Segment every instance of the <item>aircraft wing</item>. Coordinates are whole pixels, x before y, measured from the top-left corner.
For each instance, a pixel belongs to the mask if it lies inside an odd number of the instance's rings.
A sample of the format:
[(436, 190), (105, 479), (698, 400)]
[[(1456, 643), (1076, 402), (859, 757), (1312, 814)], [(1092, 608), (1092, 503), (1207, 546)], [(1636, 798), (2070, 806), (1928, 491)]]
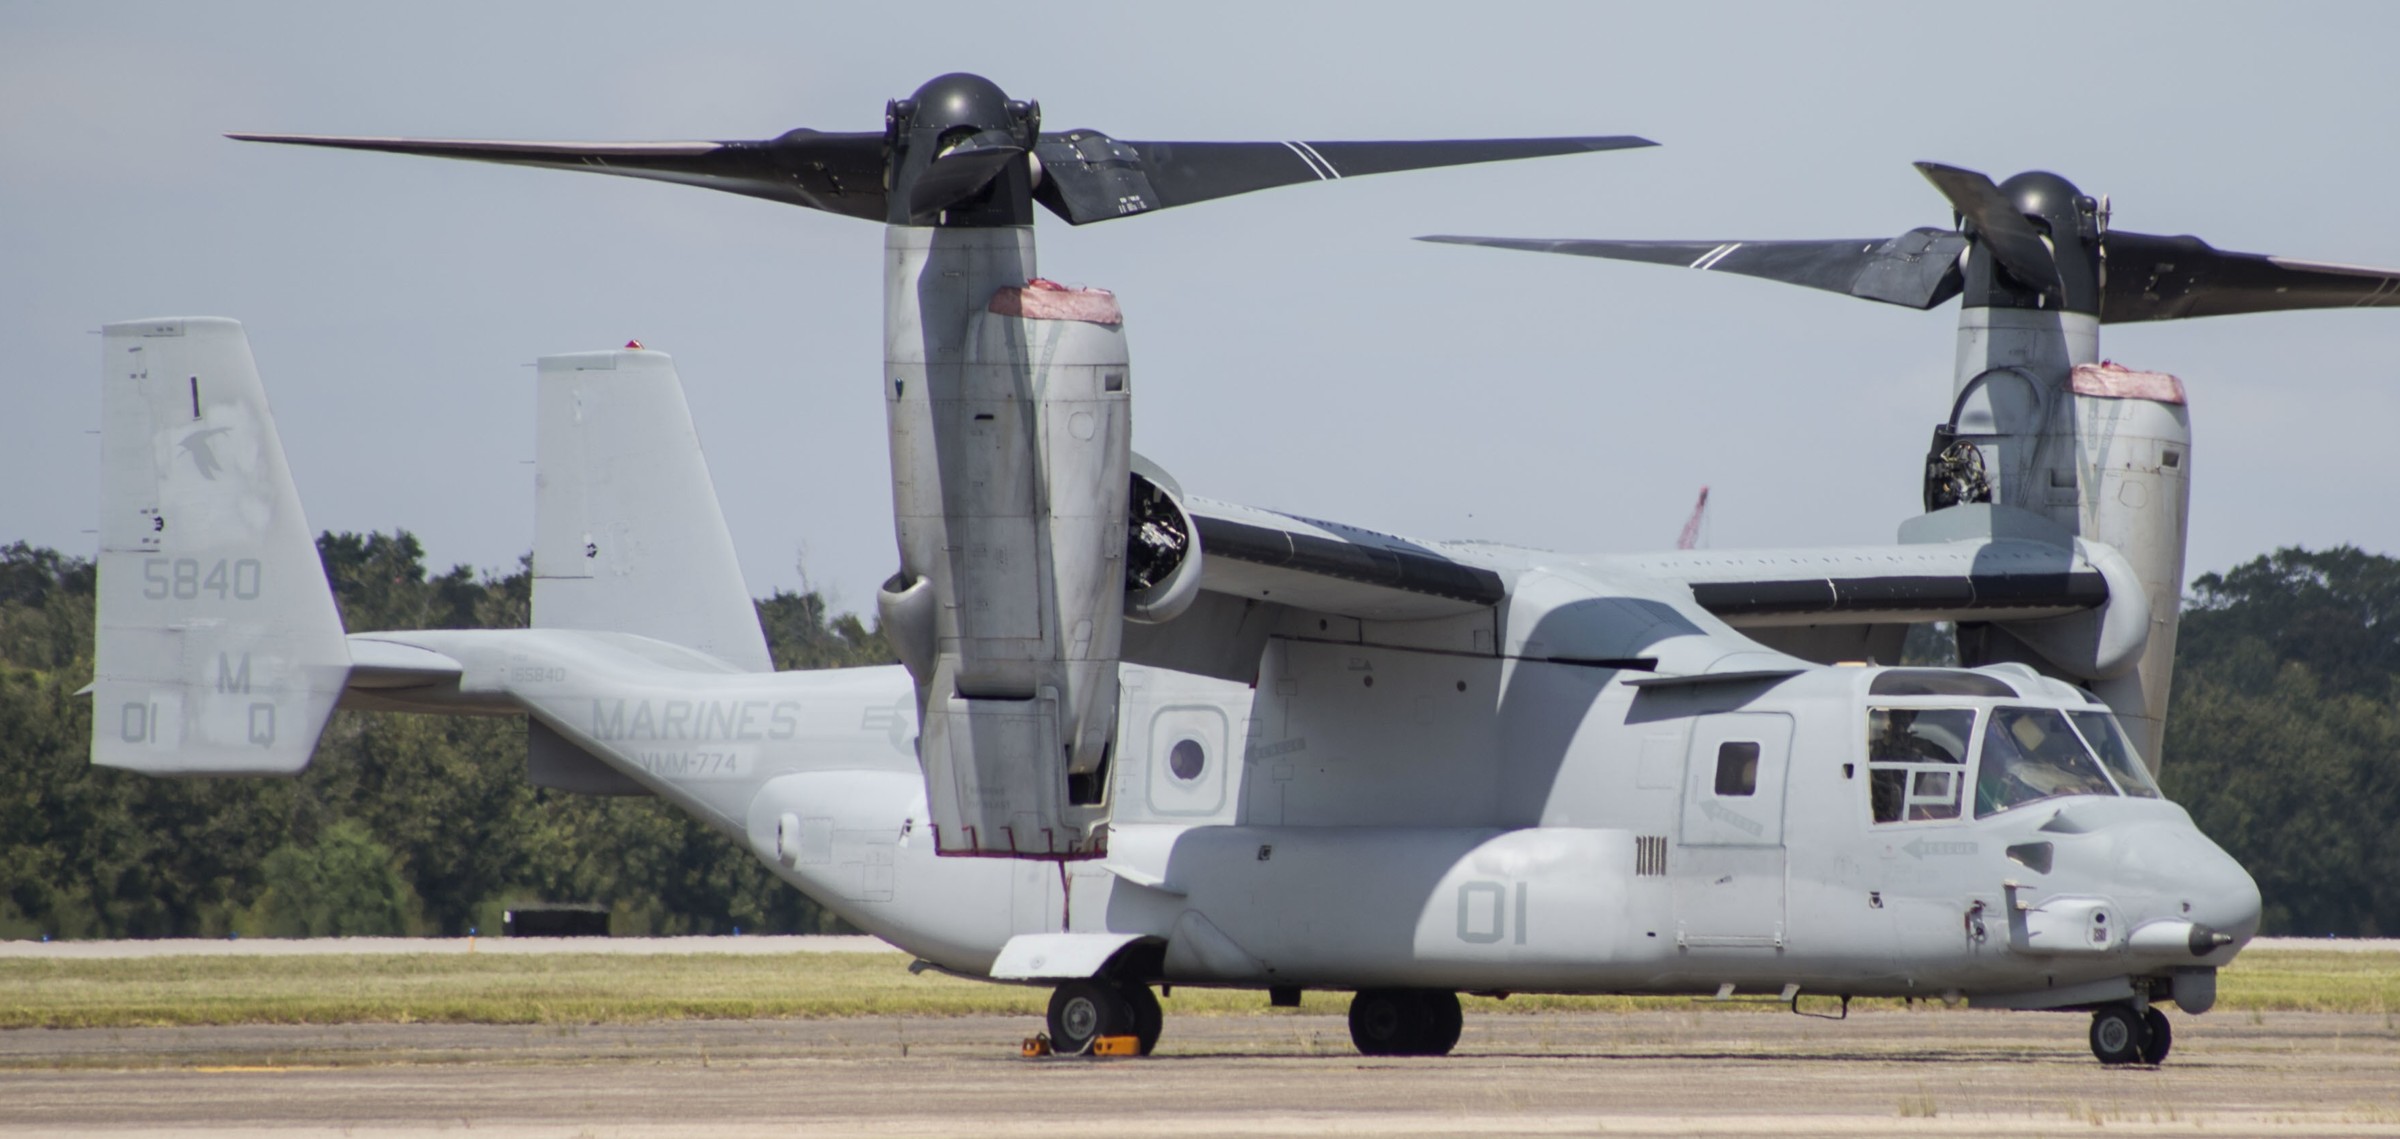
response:
[[(1901, 660), (1909, 626), (1938, 621), (1981, 623), (2005, 630), (2078, 675), (2113, 676), (2137, 656), (2150, 626), (2148, 594), (2121, 555), (2011, 511), (1969, 506), (1910, 521), (1897, 544), (1776, 550), (1680, 551), (1630, 555), (1570, 556), (1477, 543), (1415, 540), (1319, 519), (1204, 499), (1184, 498), (1201, 555), (1200, 600), (1189, 615), (1160, 624), (1128, 627), (1126, 660), (1227, 678), (1254, 680), (1258, 653), (1272, 635), (1324, 636), (1472, 653), (1514, 655), (1561, 599), (1546, 592), (1531, 601), (1517, 595), (1530, 581), (1567, 582), (1606, 604), (1540, 640), (1575, 639), (1573, 652), (1555, 642), (1523, 655), (1621, 660), (1650, 656), (1660, 628), (1698, 629), (1672, 616), (1677, 596), (1776, 653), (1824, 663)], [(1326, 630), (1328, 620), (1350, 620), (1354, 628)]]
[[(2101, 608), (2112, 598), (2106, 573), (2088, 552), (2038, 538), (2000, 536), (1972, 540), (1779, 550), (1681, 551), (1572, 560), (1602, 571), (1602, 576), (1662, 579), (1688, 587), (1698, 605), (1738, 629), (1817, 624), (1903, 623), (1943, 620), (2033, 620)], [(1203, 590), (1365, 620), (1412, 620), (1456, 616), (1496, 606), (1508, 597), (1513, 559), (1493, 556), (1480, 544), (1423, 541), (1298, 515), (1197, 498), (1188, 500), (1203, 555)]]
[(1202, 590), (1367, 620), (1413, 620), (1460, 615), (1494, 607), (1507, 596), (1508, 584), (1496, 567), (1475, 556), (1471, 546), (1418, 541), (1343, 524), (1194, 497), (1187, 501), (1203, 558)]
[(2066, 615), (2102, 607), (2112, 594), (2102, 569), (2085, 553), (2038, 540), (1999, 538), (1979, 541), (1783, 550), (1683, 551), (1610, 559), (1611, 564), (1687, 584), (1701, 606), (1734, 627), (1747, 629), (1817, 624), (1900, 624), (1941, 620), (2014, 621)]

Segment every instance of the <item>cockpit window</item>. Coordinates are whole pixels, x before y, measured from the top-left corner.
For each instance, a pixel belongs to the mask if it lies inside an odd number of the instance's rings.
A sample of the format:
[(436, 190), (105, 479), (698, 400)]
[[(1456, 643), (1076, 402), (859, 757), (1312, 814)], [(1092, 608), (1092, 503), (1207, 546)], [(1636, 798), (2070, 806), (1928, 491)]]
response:
[(2100, 711), (2075, 711), (2068, 714), (2087, 742), (2103, 762), (2121, 790), (2130, 797), (2161, 798), (2161, 792), (2142, 760), (2135, 753), (2112, 714)]
[(2049, 708), (2001, 707), (1993, 709), (1985, 731), (1977, 782), (1975, 815), (1979, 818), (2029, 803), (2061, 796), (2117, 794), (2099, 766), (2060, 712)]
[(1868, 733), (1869, 787), (1873, 817), (1877, 823), (1958, 818), (1966, 763), (1976, 714), (1972, 709), (1932, 708), (1869, 708)]

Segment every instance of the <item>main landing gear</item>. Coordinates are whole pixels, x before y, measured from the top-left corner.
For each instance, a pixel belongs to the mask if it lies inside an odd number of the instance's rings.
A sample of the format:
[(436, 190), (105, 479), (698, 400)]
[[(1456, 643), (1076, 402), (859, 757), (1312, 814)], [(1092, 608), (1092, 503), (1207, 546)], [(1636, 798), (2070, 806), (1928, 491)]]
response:
[[(1050, 1048), (1059, 1055), (1087, 1054), (1101, 1036), (1135, 1036), (1141, 1056), (1152, 1054), (1161, 1033), (1164, 1015), (1155, 993), (1145, 984), (1099, 978), (1068, 981), (1055, 988), (1046, 1014)], [(1352, 1040), (1362, 1054), (1372, 1056), (1443, 1056), (1455, 1048), (1463, 1029), (1463, 1014), (1457, 994), (1446, 990), (1368, 989), (1356, 992), (1347, 1017)]]
[(2138, 1063), (2156, 1065), (2166, 1060), (2172, 1045), (2172, 1031), (2165, 1013), (2154, 1007), (2137, 1010), (2132, 1004), (2109, 1004), (2094, 1010), (2090, 1032), (2090, 1048), (2102, 1064), (2111, 1066)]
[(1129, 1035), (1137, 1037), (1140, 1055), (1152, 1054), (1163, 1027), (1163, 1012), (1157, 998), (1148, 985), (1099, 979), (1069, 981), (1055, 989), (1047, 1012), (1047, 1027), (1053, 1049), (1061, 1055), (1077, 1055), (1088, 1051), (1100, 1036)]
[(1439, 1056), (1448, 1054), (1458, 1042), (1463, 1026), (1463, 1015), (1456, 993), (1438, 990), (1368, 989), (1356, 992), (1347, 1017), (1353, 1042), (1362, 1054), (1373, 1056)]

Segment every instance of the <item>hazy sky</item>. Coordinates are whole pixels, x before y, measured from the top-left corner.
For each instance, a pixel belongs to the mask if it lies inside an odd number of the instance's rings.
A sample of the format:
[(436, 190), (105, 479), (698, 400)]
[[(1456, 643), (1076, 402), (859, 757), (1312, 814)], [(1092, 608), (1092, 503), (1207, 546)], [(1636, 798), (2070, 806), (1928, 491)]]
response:
[[(1043, 105), (1045, 125), (1156, 139), (1319, 139), (1639, 132), (1662, 148), (1297, 187), (1083, 228), (1040, 222), (1045, 275), (1120, 292), (1136, 373), (1136, 444), (1195, 492), (1405, 533), (1608, 552), (1670, 546), (1699, 485), (1713, 485), (1711, 546), (1884, 542), (1918, 505), (1922, 451), (1950, 393), (1955, 307), (1926, 314), (1742, 279), (1407, 241), (1426, 232), (1674, 238), (1881, 237), (1950, 217), (1908, 163), (1927, 158), (2005, 175), (2049, 167), (2112, 199), (2121, 228), (2200, 235), (2223, 248), (2400, 267), (2398, 5), (2096, 4), (1923, 5), (1273, 4), (1100, 5), (142, 4), (0, 0), (0, 539), (94, 549), (100, 323), (184, 313), (246, 321), (314, 528), (414, 530), (437, 566), (510, 567), (531, 542), (533, 358), (641, 340), (678, 360), (753, 592), (812, 583), (859, 610), (894, 564), (879, 376), (879, 227), (771, 203), (626, 179), (232, 143), (223, 130), (546, 139), (758, 138), (792, 127), (879, 129), (883, 104), (944, 70), (974, 70)], [(2194, 412), (2193, 574), (2285, 544), (2400, 550), (2400, 482), (2385, 429), (2400, 420), (2400, 310), (2236, 317), (2108, 330), (2104, 355), (2185, 378)]]

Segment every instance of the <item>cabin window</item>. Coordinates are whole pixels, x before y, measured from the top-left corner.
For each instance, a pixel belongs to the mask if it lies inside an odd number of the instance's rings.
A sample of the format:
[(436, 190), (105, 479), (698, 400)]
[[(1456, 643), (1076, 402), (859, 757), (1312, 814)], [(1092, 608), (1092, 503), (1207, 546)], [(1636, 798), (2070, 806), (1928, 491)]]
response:
[(1186, 738), (1178, 741), (1170, 750), (1168, 761), (1170, 771), (1175, 779), (1186, 782), (1197, 780), (1205, 769), (1206, 755), (1204, 746), (1195, 739)]
[(1715, 793), (1720, 796), (1752, 796), (1756, 791), (1760, 751), (1760, 745), (1755, 742), (1726, 742), (1720, 744), (1715, 781)]
[(1869, 791), (1873, 818), (1878, 823), (1951, 819), (1959, 817), (1965, 770), (1976, 712), (1961, 708), (1870, 708), (1868, 730)]
[(2130, 797), (2161, 798), (2162, 794), (2146, 766), (2132, 748), (2113, 715), (2104, 711), (2074, 711), (2067, 715), (2113, 777), (2120, 790)]
[(2117, 794), (2099, 764), (2060, 711), (2051, 708), (2001, 707), (1993, 710), (1984, 734), (1975, 797), (1978, 818), (2026, 804), (2063, 796)]

